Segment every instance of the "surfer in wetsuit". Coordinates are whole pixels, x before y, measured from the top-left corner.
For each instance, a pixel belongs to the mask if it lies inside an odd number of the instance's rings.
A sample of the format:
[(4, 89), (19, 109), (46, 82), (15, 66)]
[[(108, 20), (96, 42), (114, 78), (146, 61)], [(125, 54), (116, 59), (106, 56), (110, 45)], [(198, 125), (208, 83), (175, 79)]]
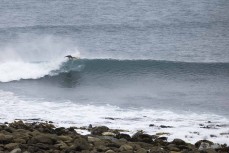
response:
[(66, 57), (70, 60), (77, 59), (79, 59), (79, 57), (75, 57), (71, 55), (66, 55), (68, 56), (64, 56)]

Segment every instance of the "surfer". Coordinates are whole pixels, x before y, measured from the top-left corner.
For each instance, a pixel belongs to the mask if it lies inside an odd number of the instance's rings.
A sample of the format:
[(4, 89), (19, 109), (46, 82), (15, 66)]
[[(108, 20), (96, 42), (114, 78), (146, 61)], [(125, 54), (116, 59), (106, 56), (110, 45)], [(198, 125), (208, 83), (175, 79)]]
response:
[(75, 57), (71, 55), (66, 55), (68, 56), (64, 56), (66, 57), (70, 60), (77, 59), (79, 59), (79, 57)]

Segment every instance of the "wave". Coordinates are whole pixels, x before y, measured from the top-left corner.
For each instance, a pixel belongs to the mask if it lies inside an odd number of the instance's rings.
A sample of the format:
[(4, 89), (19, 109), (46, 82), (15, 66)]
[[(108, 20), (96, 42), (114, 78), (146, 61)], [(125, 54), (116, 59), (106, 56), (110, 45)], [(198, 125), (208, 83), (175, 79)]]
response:
[(15, 80), (26, 79), (37, 79), (46, 76), (51, 76), (58, 75), (62, 73), (76, 72), (85, 73), (89, 75), (120, 75), (124, 76), (133, 75), (156, 74), (165, 75), (175, 74), (184, 75), (184, 74), (191, 75), (203, 74), (210, 75), (229, 75), (229, 63), (192, 63), (172, 61), (149, 60), (129, 59), (122, 60), (114, 59), (91, 59), (83, 58), (85, 59), (72, 60), (66, 61), (68, 60), (45, 62), (31, 62), (17, 61), (5, 62), (0, 64), (0, 82), (7, 82)]
[(170, 61), (155, 60), (147, 59), (79, 59), (81, 60), (68, 61), (61, 64), (59, 72), (80, 71), (82, 70), (87, 73), (119, 73), (148, 73), (146, 72), (151, 73), (159, 71), (171, 71), (184, 73), (183, 72), (203, 73), (207, 73), (213, 71), (217, 72), (220, 71), (227, 71), (229, 68), (229, 63), (202, 63), (192, 62)]

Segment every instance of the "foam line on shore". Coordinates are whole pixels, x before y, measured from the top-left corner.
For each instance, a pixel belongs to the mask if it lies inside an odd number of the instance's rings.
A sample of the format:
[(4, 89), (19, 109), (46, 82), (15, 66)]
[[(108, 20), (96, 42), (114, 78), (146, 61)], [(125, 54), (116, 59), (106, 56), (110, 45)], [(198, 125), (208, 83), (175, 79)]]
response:
[[(198, 140), (203, 139), (207, 139), (219, 143), (225, 143), (229, 144), (229, 139), (228, 132), (229, 121), (224, 117), (212, 114), (197, 114), (189, 112), (183, 114), (179, 114), (166, 110), (138, 109), (124, 109), (114, 106), (107, 105), (103, 106), (85, 105), (81, 105), (70, 102), (57, 103), (39, 100), (27, 99), (28, 100), (18, 97), (10, 92), (0, 91), (0, 102), (1, 108), (0, 117), (0, 122), (10, 121), (11, 122), (15, 119), (22, 119), (26, 120), (31, 119), (53, 121), (56, 126), (63, 126), (65, 127), (74, 126), (78, 127), (87, 126), (91, 124), (95, 126), (104, 125), (108, 126), (109, 128), (129, 130), (130, 135), (139, 130), (143, 130), (147, 133), (154, 134), (161, 132), (168, 133), (169, 140), (176, 138), (181, 138), (188, 142), (194, 143)], [(170, 127), (168, 128), (162, 128), (162, 125)]]

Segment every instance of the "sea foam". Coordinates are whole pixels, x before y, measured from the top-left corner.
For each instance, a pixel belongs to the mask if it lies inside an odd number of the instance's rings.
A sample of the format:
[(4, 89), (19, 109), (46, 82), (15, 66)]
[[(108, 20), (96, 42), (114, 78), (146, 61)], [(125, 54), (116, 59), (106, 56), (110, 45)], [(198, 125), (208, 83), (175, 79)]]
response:
[[(167, 135), (169, 142), (175, 138), (180, 138), (192, 143), (194, 143), (201, 139), (207, 139), (219, 143), (225, 143), (229, 144), (228, 132), (229, 121), (224, 117), (212, 114), (197, 114), (189, 112), (178, 114), (174, 112), (165, 110), (143, 109), (124, 109), (119, 107), (108, 105), (101, 106), (91, 105), (84, 105), (75, 103), (71, 101), (59, 102), (46, 101), (33, 99), (26, 99), (22, 97), (19, 97), (11, 92), (0, 91), (0, 102), (1, 108), (0, 117), (0, 122), (10, 121), (11, 123), (15, 118), (30, 121), (38, 120), (49, 121), (53, 121), (56, 126), (62, 126), (66, 127), (73, 126), (82, 127), (91, 124), (94, 126), (105, 125), (110, 128), (114, 128), (128, 130), (127, 133), (132, 134), (138, 130), (143, 130), (147, 133), (151, 134), (162, 133), (169, 133)], [(170, 126), (170, 128), (162, 128), (161, 125)]]

